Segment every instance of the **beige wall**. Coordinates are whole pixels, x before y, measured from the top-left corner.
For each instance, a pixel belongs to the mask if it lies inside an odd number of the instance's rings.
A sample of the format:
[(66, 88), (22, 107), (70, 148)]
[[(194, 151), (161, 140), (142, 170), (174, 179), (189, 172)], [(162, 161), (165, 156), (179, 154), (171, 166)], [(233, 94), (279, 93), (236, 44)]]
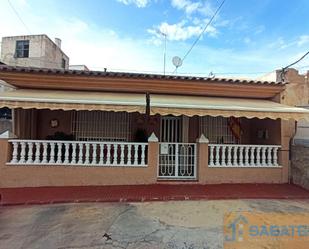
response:
[[(66, 59), (66, 70), (69, 66), (69, 60), (68, 56), (64, 54), (62, 50), (46, 35), (32, 35), (28, 36), (2, 37), (1, 52), (1, 61), (8, 65), (15, 66), (36, 67), (47, 68), (51, 68), (62, 69), (62, 59)], [(15, 58), (16, 40), (29, 40), (29, 58)]]

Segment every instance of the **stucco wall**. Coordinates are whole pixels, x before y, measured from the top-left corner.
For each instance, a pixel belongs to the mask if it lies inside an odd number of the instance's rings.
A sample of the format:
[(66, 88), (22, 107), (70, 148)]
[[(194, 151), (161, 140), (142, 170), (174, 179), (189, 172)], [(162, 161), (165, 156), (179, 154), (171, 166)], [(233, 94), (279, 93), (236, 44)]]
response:
[[(63, 53), (63, 52), (48, 36), (44, 35), (32, 35), (28, 36), (23, 36), (3, 37), (1, 47), (1, 61), (8, 65), (17, 66), (51, 68), (62, 69), (62, 59), (66, 59), (66, 64), (65, 68), (68, 69), (69, 65), (69, 57)], [(15, 58), (16, 40), (29, 40), (29, 58)]]
[(296, 145), (292, 146), (291, 154), (292, 158), (291, 177), (292, 182), (303, 187), (307, 189), (309, 189), (309, 143), (308, 141), (308, 146)]

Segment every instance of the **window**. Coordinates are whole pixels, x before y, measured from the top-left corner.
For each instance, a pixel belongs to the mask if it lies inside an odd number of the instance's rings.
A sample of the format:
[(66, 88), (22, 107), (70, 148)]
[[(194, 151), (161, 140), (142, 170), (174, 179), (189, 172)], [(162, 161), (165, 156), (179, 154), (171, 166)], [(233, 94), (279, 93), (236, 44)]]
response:
[(11, 109), (4, 107), (5, 108), (0, 108), (0, 119), (4, 119), (11, 120), (12, 118), (12, 114)]
[(18, 58), (25, 58), (29, 57), (29, 40), (19, 40), (21, 41), (16, 41), (16, 47), (15, 56)]
[(205, 117), (200, 117), (200, 124), (199, 126), (200, 134), (203, 134), (209, 139), (210, 143), (221, 144), (236, 144), (240, 142), (233, 134), (229, 126), (229, 119), (227, 118), (221, 117), (217, 117), (203, 116)]
[(131, 117), (129, 113), (121, 112), (114, 112), (92, 111), (76, 111), (73, 113), (72, 132), (76, 140), (81, 141), (130, 141), (131, 137)]
[(66, 67), (66, 60), (62, 58), (62, 68), (65, 69)]

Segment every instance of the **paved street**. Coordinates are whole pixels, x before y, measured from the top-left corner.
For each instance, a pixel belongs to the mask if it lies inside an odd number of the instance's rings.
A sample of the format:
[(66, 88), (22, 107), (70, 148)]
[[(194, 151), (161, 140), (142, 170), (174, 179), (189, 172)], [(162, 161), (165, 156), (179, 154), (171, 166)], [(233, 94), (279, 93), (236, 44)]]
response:
[(93, 203), (63, 204), (28, 206), (14, 206), (0, 207), (0, 249), (9, 249), (28, 248), (35, 249), (39, 248), (50, 249), (58, 248), (63, 249), (75, 248), (100, 249), (123, 248), (131, 249), (160, 248), (170, 249), (217, 248), (223, 248), (223, 218), (225, 213), (232, 211), (243, 211), (276, 212), (289, 214), (299, 212), (309, 212), (309, 200), (279, 200), (235, 200), (221, 201), (189, 201), (134, 203)]

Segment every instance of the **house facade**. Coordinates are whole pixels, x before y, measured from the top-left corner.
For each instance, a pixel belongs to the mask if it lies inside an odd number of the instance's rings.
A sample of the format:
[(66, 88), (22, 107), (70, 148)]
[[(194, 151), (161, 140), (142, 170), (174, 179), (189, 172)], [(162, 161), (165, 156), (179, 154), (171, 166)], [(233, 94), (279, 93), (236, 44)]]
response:
[(290, 141), (295, 132), (295, 120), (309, 120), (309, 110), (283, 104), (287, 84), (280, 82), (239, 80), (212, 78), (171, 76), (107, 72), (39, 69), (4, 66), (0, 66), (0, 78), (6, 85), (6, 90), (0, 94), (0, 107), (12, 108), (13, 120), (13, 134), (4, 134), (0, 140), (0, 188), (52, 186), (88, 186), (150, 184), (168, 183), (172, 184), (265, 183), (285, 183), (289, 182), (290, 148)]
[(7, 65), (13, 66), (34, 67), (39, 68), (62, 69), (69, 69), (69, 57), (62, 51), (61, 46), (61, 41), (58, 37), (53, 41), (45, 34), (40, 35), (33, 35), (17, 36), (3, 37), (1, 44), (1, 56), (0, 61)]

